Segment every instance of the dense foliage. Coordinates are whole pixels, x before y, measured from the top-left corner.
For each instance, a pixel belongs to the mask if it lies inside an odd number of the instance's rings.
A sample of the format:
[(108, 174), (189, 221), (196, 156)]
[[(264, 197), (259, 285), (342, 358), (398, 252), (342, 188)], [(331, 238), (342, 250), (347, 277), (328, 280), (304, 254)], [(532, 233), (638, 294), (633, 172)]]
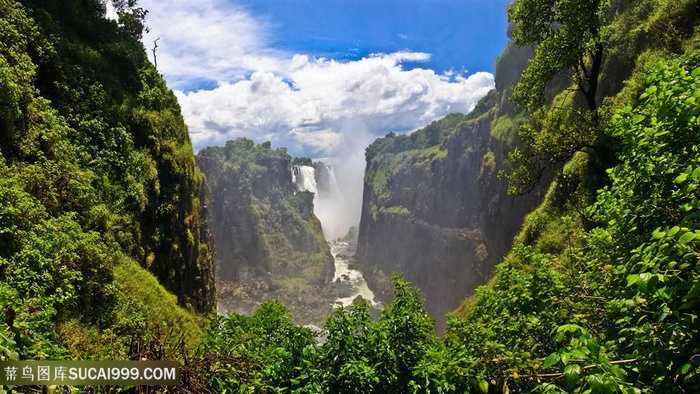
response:
[(193, 365), (204, 365), (207, 381), (198, 383), (197, 390), (204, 391), (252, 393), (281, 392), (306, 393), (392, 393), (423, 392), (427, 376), (421, 363), (441, 346), (433, 330), (433, 321), (425, 312), (419, 290), (395, 276), (396, 300), (382, 311), (379, 321), (372, 320), (367, 302), (360, 301), (347, 308), (340, 308), (328, 319), (320, 336), (308, 328), (294, 326), (285, 307), (274, 301), (265, 303), (250, 317), (234, 314), (215, 319), (209, 329), (200, 358), (194, 361)]
[(144, 11), (132, 1), (118, 1), (120, 22), (106, 19), (104, 1), (92, 0), (52, 2), (0, 0), (0, 311), (8, 316), (2, 338), (3, 358), (126, 358), (148, 353), (173, 356), (180, 346), (197, 344), (199, 327), (191, 311), (209, 312), (214, 306), (212, 263), (200, 216), (199, 195), (203, 177), (196, 168), (190, 141), (175, 97), (147, 59), (140, 41)]
[[(233, 314), (211, 317), (203, 330), (192, 313), (176, 305), (207, 312), (213, 305), (210, 257), (199, 212), (202, 176), (198, 170), (176, 100), (145, 56), (140, 38), (144, 12), (131, 1), (117, 1), (120, 22), (104, 19), (104, 3), (94, 0), (53, 2), (0, 0), (0, 307), (7, 316), (0, 330), (0, 359), (173, 357), (184, 361), (182, 392), (409, 393), (481, 392), (622, 393), (687, 393), (700, 391), (700, 55), (699, 1), (639, 0), (633, 4), (599, 1), (520, 1), (510, 16), (524, 23), (514, 32), (522, 44), (540, 44), (515, 98), (535, 113), (502, 114), (492, 124), (509, 130), (527, 122), (522, 134), (523, 150), (564, 161), (541, 206), (528, 217), (511, 253), (497, 268), (493, 278), (448, 319), (446, 335), (437, 338), (419, 290), (394, 275), (395, 298), (375, 320), (363, 301), (337, 310), (319, 331), (294, 325), (285, 306), (268, 301), (251, 316)], [(289, 155), (243, 138), (201, 154), (225, 168), (241, 170), (250, 182), (240, 182), (257, 216), (273, 202), (259, 201), (254, 189), (267, 186), (261, 175), (277, 171), (289, 191)], [(389, 135), (368, 147), (367, 156), (389, 170), (409, 163), (425, 170), (446, 156), (442, 141), (467, 117), (452, 115), (411, 136)], [(276, 202), (292, 206), (297, 217), (311, 218), (309, 194), (292, 193)], [(393, 194), (384, 171), (372, 178), (373, 192), (390, 202)], [(283, 271), (305, 269), (292, 252), (291, 268), (271, 257), (269, 267)], [(557, 92), (550, 80), (562, 70), (574, 79)], [(263, 240), (285, 249), (287, 231)], [(498, 98), (491, 94), (472, 117), (485, 114)], [(629, 77), (624, 85), (611, 72), (625, 65)], [(497, 155), (484, 156), (482, 172), (495, 167)], [(397, 203), (388, 214), (399, 216), (412, 213)], [(584, 100), (567, 95), (567, 87), (582, 92)], [(310, 272), (320, 279), (328, 275), (314, 265)], [(618, 92), (614, 97), (600, 97), (590, 91)], [(581, 149), (584, 142), (595, 142), (595, 149)], [(506, 133), (493, 138), (514, 142)], [(586, 11), (580, 21), (572, 16), (580, 10)]]

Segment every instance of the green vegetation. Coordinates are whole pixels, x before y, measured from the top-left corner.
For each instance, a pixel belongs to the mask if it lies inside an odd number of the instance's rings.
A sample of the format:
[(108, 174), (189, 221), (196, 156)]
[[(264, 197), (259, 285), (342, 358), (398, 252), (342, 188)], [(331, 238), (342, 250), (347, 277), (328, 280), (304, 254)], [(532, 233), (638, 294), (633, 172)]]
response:
[(0, 0), (0, 211), (0, 311), (9, 317), (0, 332), (1, 359), (131, 358), (152, 353), (152, 357), (181, 358), (199, 343), (201, 329), (194, 312), (210, 312), (214, 305), (212, 262), (206, 240), (202, 236), (199, 196), (203, 178), (195, 166), (191, 144), (175, 97), (150, 63), (139, 40), (144, 12), (131, 1), (119, 3), (120, 22), (104, 19), (105, 3), (95, 0), (74, 0), (58, 2)]
[(607, 140), (601, 137), (598, 129), (600, 97), (598, 93), (604, 60), (605, 36), (611, 17), (625, 1), (552, 0), (548, 1), (523, 0), (510, 4), (508, 11), (509, 20), (515, 24), (513, 35), (514, 44), (521, 46), (535, 45), (535, 54), (513, 90), (512, 100), (522, 108), (531, 112), (531, 121), (522, 125), (520, 135), (524, 142), (523, 146), (513, 150), (509, 156), (511, 162), (519, 164), (509, 175), (509, 191), (514, 194), (528, 194), (549, 169), (565, 163), (577, 152), (582, 151), (601, 156), (600, 160), (607, 164), (613, 155), (606, 144)]
[(494, 172), (496, 167), (495, 155), (493, 151), (489, 151), (483, 156), (482, 160), (480, 173), (483, 174), (489, 174)]
[(447, 155), (447, 149), (444, 145), (445, 138), (449, 136), (460, 124), (470, 118), (462, 114), (453, 113), (409, 135), (397, 135), (391, 132), (383, 138), (376, 139), (367, 149), (365, 153), (368, 165), (368, 170), (364, 172), (366, 176), (365, 183), (371, 187), (376, 198), (388, 207), (393, 198), (390, 182), (392, 177), (404, 175), (414, 169), (419, 169), (423, 171), (430, 171), (433, 162), (444, 160)]
[(598, 106), (596, 99), (600, 73), (603, 60), (603, 32), (609, 21), (612, 3), (622, 3), (618, 1), (557, 0), (520, 0), (508, 6), (508, 19), (515, 24), (513, 39), (516, 45), (522, 46), (536, 44), (535, 54), (513, 92), (513, 100), (527, 109), (535, 110), (545, 104), (547, 86), (560, 72), (570, 74), (575, 90), (583, 95), (588, 110), (595, 111)]
[[(367, 147), (368, 183), (382, 204), (372, 206), (372, 215), (410, 216), (409, 206), (393, 200), (392, 181), (413, 171), (427, 171), (446, 157), (450, 133), (465, 120), (476, 121), (493, 112), (494, 137), (506, 145), (517, 142), (512, 130), (521, 125), (522, 147), (511, 156), (521, 165), (509, 178), (514, 191), (524, 191), (548, 168), (561, 163), (541, 206), (527, 217), (513, 248), (488, 283), (449, 317), (445, 337), (437, 338), (418, 289), (394, 275), (395, 298), (374, 321), (364, 301), (339, 310), (327, 319), (321, 335), (293, 324), (287, 309), (278, 302), (267, 302), (251, 316), (232, 314), (201, 319), (194, 312), (209, 312), (214, 304), (211, 260), (200, 217), (202, 182), (175, 97), (149, 62), (139, 41), (144, 12), (131, 1), (119, 1), (120, 22), (105, 20), (103, 3), (96, 0), (52, 2), (0, 0), (0, 223), (0, 308), (7, 316), (0, 328), (0, 359), (124, 358), (145, 357), (179, 359), (183, 364), (182, 392), (297, 393), (497, 393), (520, 392), (575, 393), (688, 393), (700, 391), (700, 34), (698, 1), (640, 0), (635, 2), (521, 1), (511, 9), (517, 44), (538, 44), (535, 57), (514, 97), (530, 113), (490, 107), (504, 105), (497, 92), (486, 96), (473, 116), (451, 115), (409, 136), (390, 134)], [(264, 263), (287, 278), (279, 284), (301, 290), (305, 283), (288, 272), (322, 279), (326, 248), (312, 213), (310, 193), (294, 193), (289, 177), (290, 156), (284, 150), (242, 139), (202, 151), (202, 157), (220, 163), (223, 170), (238, 173), (239, 204), (250, 208), (247, 234), (261, 229), (258, 243), (271, 251)], [(479, 157), (482, 173), (502, 169), (501, 152), (487, 151)], [(308, 260), (297, 245), (310, 245), (318, 253)], [(278, 188), (277, 199), (267, 200), (260, 191)], [(563, 71), (572, 84), (557, 79)], [(615, 72), (625, 69), (625, 83)]]
[[(700, 91), (700, 68), (690, 73), (674, 62), (658, 64), (646, 73), (646, 87), (636, 104), (616, 109), (606, 130), (622, 142), (618, 157), (621, 162), (610, 171), (611, 184), (599, 191), (596, 201), (580, 214), (562, 202), (561, 190), (554, 184), (544, 206), (529, 218), (519, 241), (530, 244), (517, 246), (487, 287), (480, 290), (475, 300), (461, 310), (464, 319), (453, 319), (452, 334), (469, 343), (480, 337), (475, 348), (487, 353), (509, 349), (482, 372), (497, 383), (548, 392), (697, 392), (699, 366), (694, 356), (698, 351), (696, 314), (698, 310), (697, 278), (698, 238), (697, 189), (700, 170), (696, 171), (698, 160), (698, 107), (695, 103)], [(496, 324), (483, 325), (496, 316), (503, 320)], [(582, 223), (595, 223), (585, 232)], [(561, 216), (562, 210), (576, 216)]]
[(410, 210), (404, 206), (396, 205), (397, 206), (392, 206), (388, 207), (385, 211), (390, 214), (397, 215), (410, 215)]
[(491, 133), (492, 137), (502, 142), (505, 146), (509, 147), (514, 146), (520, 125), (527, 119), (522, 112), (519, 116), (514, 117), (508, 114), (495, 118), (491, 125)]
[(320, 344), (311, 330), (293, 325), (285, 307), (277, 302), (266, 302), (250, 317), (234, 314), (219, 317), (213, 321), (205, 338), (203, 350), (195, 365), (203, 365), (207, 381), (199, 381), (198, 390), (212, 389), (218, 392), (262, 393), (273, 392), (312, 393), (320, 392), (335, 393), (392, 393), (423, 392), (422, 387), (430, 376), (421, 363), (441, 348), (433, 329), (433, 320), (426, 315), (418, 290), (395, 276), (396, 300), (382, 311), (380, 320), (374, 321), (370, 316), (369, 306), (363, 301), (355, 303), (348, 308), (340, 308), (326, 322)]

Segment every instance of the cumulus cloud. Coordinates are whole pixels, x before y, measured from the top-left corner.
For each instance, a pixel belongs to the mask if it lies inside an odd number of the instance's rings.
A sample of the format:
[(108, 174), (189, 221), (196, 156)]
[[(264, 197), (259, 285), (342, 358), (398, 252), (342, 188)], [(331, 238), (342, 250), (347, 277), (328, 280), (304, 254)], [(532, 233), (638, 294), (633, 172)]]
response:
[(255, 18), (242, 7), (227, 1), (208, 0), (186, 1), (169, 1), (143, 0), (138, 3), (148, 11), (146, 19), (149, 30), (144, 36), (144, 43), (147, 48), (153, 48), (153, 41), (158, 39), (157, 62), (160, 70), (166, 77), (171, 87), (175, 89), (188, 89), (203, 82), (216, 82), (236, 80), (243, 78), (252, 70), (278, 71), (285, 62), (286, 54), (269, 46), (269, 33), (273, 27), (271, 23), (259, 17)]
[(224, 82), (214, 89), (177, 93), (196, 148), (219, 143), (238, 136), (254, 136), (259, 140), (269, 139), (277, 146), (288, 146), (296, 151), (325, 156), (339, 153), (344, 147), (340, 142), (346, 133), (353, 133), (345, 125), (349, 120), (360, 121), (376, 136), (382, 136), (391, 131), (407, 133), (451, 112), (468, 112), (483, 95), (493, 87), (493, 75), (484, 72), (450, 78), (425, 69), (404, 70), (401, 63), (408, 60), (425, 59), (428, 54), (416, 53), (376, 54), (354, 62), (342, 62), (321, 58), (317, 59), (297, 54), (288, 62), (285, 75), (267, 71), (255, 71), (247, 78), (233, 82)]
[(140, 4), (148, 10), (147, 21), (150, 30), (144, 37), (145, 46), (152, 49), (154, 40), (158, 38), (157, 59), (158, 67), (178, 96), (196, 150), (209, 145), (219, 145), (230, 139), (245, 136), (260, 142), (270, 140), (276, 146), (284, 146), (297, 155), (326, 156), (337, 154), (346, 146), (340, 142), (350, 130), (344, 126), (350, 120), (361, 123), (375, 136), (382, 136), (389, 132), (409, 132), (451, 112), (468, 112), (480, 97), (493, 87), (493, 75), (481, 71), (471, 75), (453, 74), (437, 74), (433, 70), (417, 68), (405, 70), (403, 63), (428, 61), (431, 54), (408, 51), (373, 55), (354, 61), (344, 62), (274, 49), (269, 42), (275, 27), (273, 22), (252, 14), (243, 7), (227, 1), (209, 0), (167, 2), (151, 0), (142, 0)]
[(441, 74), (429, 69), (404, 67), (405, 63), (419, 64), (430, 59), (430, 53), (410, 51), (374, 54), (354, 61), (340, 61), (311, 54), (299, 54), (273, 48), (269, 40), (274, 31), (274, 24), (226, 1), (208, 0), (167, 2), (151, 0), (142, 0), (141, 4), (150, 11), (146, 21), (151, 30), (144, 38), (145, 47), (152, 48), (154, 39), (158, 38), (157, 65), (178, 97), (196, 151), (206, 146), (223, 145), (226, 141), (240, 137), (248, 137), (258, 142), (271, 141), (274, 147), (286, 147), (292, 155), (319, 158), (337, 166), (340, 183), (354, 188), (343, 193), (353, 201), (343, 205), (352, 209), (350, 221), (359, 219), (365, 147), (377, 137), (392, 132), (403, 133), (415, 130), (450, 113), (470, 111), (479, 99), (494, 87), (493, 75), (486, 72)]

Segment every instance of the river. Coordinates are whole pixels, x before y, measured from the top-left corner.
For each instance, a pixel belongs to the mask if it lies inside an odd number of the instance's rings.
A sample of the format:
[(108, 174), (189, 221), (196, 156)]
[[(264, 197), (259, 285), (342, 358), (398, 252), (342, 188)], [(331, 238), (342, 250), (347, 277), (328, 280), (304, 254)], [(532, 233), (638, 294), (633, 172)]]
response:
[(333, 303), (335, 307), (343, 306), (344, 307), (351, 305), (354, 300), (361, 297), (367, 301), (369, 305), (376, 308), (381, 307), (375, 302), (373, 292), (368, 286), (361, 272), (356, 268), (357, 264), (354, 257), (356, 245), (354, 241), (344, 240), (337, 240), (329, 241), (329, 245), (335, 262), (335, 273), (332, 285), (336, 289), (338, 296)]

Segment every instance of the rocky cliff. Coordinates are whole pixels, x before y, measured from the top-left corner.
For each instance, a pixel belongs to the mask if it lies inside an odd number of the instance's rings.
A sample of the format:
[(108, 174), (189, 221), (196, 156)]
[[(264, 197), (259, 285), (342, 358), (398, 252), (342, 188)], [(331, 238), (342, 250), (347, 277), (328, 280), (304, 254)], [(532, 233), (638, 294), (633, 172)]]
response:
[(298, 190), (292, 181), (291, 158), (284, 149), (272, 150), (268, 144), (256, 145), (250, 139), (239, 139), (228, 143), (223, 147), (204, 148), (198, 155), (197, 164), (206, 176), (208, 193), (207, 214), (213, 235), (218, 269), (219, 309), (249, 312), (268, 299), (279, 299), (291, 309), (296, 320), (301, 323), (320, 323), (330, 310), (330, 297), (320, 294), (325, 290), (322, 286), (332, 281), (334, 270), (333, 259), (324, 238), (320, 223), (313, 212), (313, 193)]
[(426, 299), (426, 309), (437, 321), (438, 330), (443, 330), (445, 313), (453, 309), (479, 285), (484, 284), (493, 271), (494, 266), (508, 251), (525, 215), (538, 204), (541, 188), (524, 197), (508, 197), (506, 181), (498, 179), (497, 173), (506, 166), (505, 154), (518, 142), (517, 129), (522, 117), (507, 100), (510, 90), (527, 64), (532, 49), (509, 46), (497, 61), (496, 89), (490, 92), (469, 115), (453, 114), (407, 136), (391, 134), (377, 140), (365, 151), (367, 162), (357, 256), (364, 264), (368, 282), (380, 299), (390, 300), (391, 292), (388, 279), (393, 271), (402, 271), (406, 279), (420, 286)]

